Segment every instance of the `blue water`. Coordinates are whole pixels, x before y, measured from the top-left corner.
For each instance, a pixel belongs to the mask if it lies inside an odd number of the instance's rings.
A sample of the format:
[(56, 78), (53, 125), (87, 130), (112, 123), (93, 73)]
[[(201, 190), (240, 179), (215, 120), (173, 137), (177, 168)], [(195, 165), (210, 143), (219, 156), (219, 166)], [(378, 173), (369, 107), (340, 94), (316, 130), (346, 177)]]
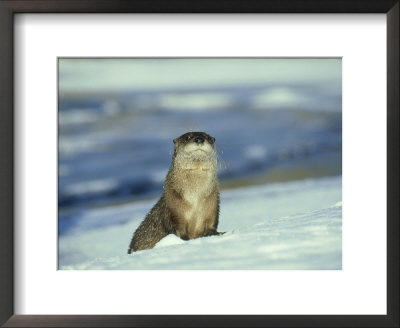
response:
[(272, 170), (283, 169), (282, 180), (285, 174), (306, 167), (327, 168), (322, 174), (341, 174), (342, 128), (341, 101), (341, 80), (336, 79), (291, 82), (289, 78), (282, 82), (251, 83), (206, 87), (164, 86), (151, 89), (114, 90), (95, 92), (88, 90), (60, 92), (59, 103), (59, 233), (68, 228), (68, 218), (76, 217), (87, 209), (153, 197), (161, 194), (163, 181), (169, 167), (173, 151), (173, 139), (188, 131), (204, 131), (215, 137), (219, 156), (220, 168), (218, 173), (221, 184), (248, 178), (263, 180)]

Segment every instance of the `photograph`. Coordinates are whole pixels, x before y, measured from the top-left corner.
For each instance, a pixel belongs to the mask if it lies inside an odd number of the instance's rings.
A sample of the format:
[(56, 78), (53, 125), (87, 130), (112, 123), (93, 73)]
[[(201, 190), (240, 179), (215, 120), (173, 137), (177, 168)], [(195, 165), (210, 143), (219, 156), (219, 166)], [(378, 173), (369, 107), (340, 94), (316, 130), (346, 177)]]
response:
[(58, 270), (342, 270), (342, 59), (338, 57), (293, 58), (251, 57), (121, 57), (59, 57), (57, 61), (58, 111)]

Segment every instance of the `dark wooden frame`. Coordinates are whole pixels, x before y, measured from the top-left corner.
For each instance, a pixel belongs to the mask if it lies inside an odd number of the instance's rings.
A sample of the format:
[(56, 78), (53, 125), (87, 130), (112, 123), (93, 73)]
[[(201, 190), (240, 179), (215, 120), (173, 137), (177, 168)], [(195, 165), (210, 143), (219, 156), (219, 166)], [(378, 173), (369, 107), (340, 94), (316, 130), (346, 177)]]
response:
[[(7, 327), (137, 327), (169, 326), (182, 327), (212, 326), (285, 327), (399, 327), (399, 148), (399, 0), (203, 0), (26, 0), (0, 0), (0, 323)], [(278, 315), (256, 316), (175, 316), (155, 315), (151, 316), (71, 315), (14, 315), (13, 280), (14, 272), (13, 268), (14, 168), (14, 148), (13, 75), (13, 17), (15, 13), (386, 13), (387, 21), (387, 205), (387, 315), (318, 315), (286, 316)]]

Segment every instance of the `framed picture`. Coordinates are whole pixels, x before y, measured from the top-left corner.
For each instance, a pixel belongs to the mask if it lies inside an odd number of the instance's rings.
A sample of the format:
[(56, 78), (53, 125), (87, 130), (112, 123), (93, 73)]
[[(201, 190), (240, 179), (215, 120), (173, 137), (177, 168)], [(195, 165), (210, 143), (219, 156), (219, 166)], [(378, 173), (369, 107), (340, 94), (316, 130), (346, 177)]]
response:
[(355, 1), (345, 4), (334, 1), (302, 2), (290, 0), (278, 3), (183, 3), (98, 1), (86, 3), (63, 1), (0, 1), (1, 51), (1, 190), (0, 323), (6, 327), (10, 326), (239, 326), (398, 326), (398, 161), (399, 1)]

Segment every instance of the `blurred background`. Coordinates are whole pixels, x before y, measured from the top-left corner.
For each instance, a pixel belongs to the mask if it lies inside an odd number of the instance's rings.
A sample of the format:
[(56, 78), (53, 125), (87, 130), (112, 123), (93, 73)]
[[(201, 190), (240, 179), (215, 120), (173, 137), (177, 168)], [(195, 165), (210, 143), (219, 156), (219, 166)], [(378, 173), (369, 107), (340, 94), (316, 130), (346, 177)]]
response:
[(219, 179), (222, 190), (252, 185), (317, 177), (341, 175), (342, 152), (341, 59), (270, 59), (266, 58), (232, 59), (188, 59), (84, 59), (67, 58), (59, 60), (59, 93), (58, 114), (59, 152), (58, 157), (59, 235), (65, 234), (84, 211), (157, 197), (162, 194), (162, 186), (171, 162), (173, 150), (173, 139), (189, 131), (204, 131), (216, 138), (219, 161)]

